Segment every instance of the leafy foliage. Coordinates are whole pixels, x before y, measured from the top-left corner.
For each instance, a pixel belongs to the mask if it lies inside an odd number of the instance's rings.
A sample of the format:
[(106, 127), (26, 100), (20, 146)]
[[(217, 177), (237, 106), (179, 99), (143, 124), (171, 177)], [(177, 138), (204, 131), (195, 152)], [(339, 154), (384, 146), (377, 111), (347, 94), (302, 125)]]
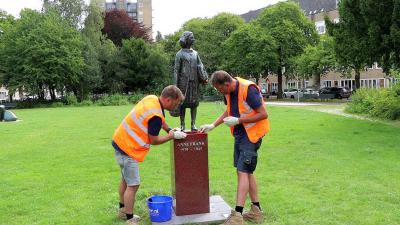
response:
[(296, 68), (296, 72), (301, 78), (308, 79), (312, 77), (315, 79), (315, 84), (317, 85), (316, 89), (319, 89), (320, 80), (321, 76), (325, 75), (326, 73), (335, 68), (335, 63), (336, 63), (333, 51), (333, 39), (328, 36), (323, 36), (320, 41), (316, 46), (309, 45), (305, 48), (304, 53), (299, 56), (295, 59)]
[(108, 38), (112, 40), (114, 44), (118, 46), (122, 46), (122, 42), (124, 39), (128, 39), (132, 37), (141, 38), (147, 41), (151, 41), (151, 37), (149, 35), (149, 29), (143, 25), (133, 20), (128, 15), (125, 10), (118, 10), (116, 9), (105, 13), (103, 32)]
[(223, 47), (226, 56), (223, 68), (227, 71), (233, 74), (244, 75), (252, 75), (257, 78), (259, 74), (267, 74), (278, 62), (278, 56), (275, 51), (277, 47), (275, 41), (269, 33), (264, 32), (256, 26), (250, 24), (243, 26), (234, 32), (232, 34), (224, 43)]
[(304, 16), (303, 12), (298, 5), (292, 2), (281, 2), (269, 7), (268, 6), (254, 22), (262, 30), (272, 36), (276, 44), (275, 53), (278, 57), (277, 63), (273, 66), (270, 67), (271, 71), (278, 76), (278, 98), (282, 98), (282, 82), (283, 70), (285, 71), (285, 75), (288, 77), (292, 76), (295, 68), (295, 58), (303, 53), (306, 46), (311, 45), (315, 45), (318, 41), (318, 36), (314, 26), (309, 19)]
[(85, 9), (85, 5), (84, 0), (43, 0), (43, 7), (45, 11), (53, 10), (57, 11), (60, 15), (68, 21), (70, 25), (76, 28), (80, 27), (82, 19), (84, 16)]
[(354, 113), (366, 114), (371, 116), (385, 119), (389, 119), (393, 120), (400, 119), (400, 84), (398, 84), (393, 87), (389, 89), (368, 89), (362, 88), (357, 91), (352, 97), (352, 101), (348, 105), (346, 109), (348, 111)]
[(28, 9), (21, 12), (21, 18), (16, 21), (15, 25), (5, 30), (0, 51), (1, 60), (0, 65), (4, 71), (4, 82), (12, 90), (20, 89), (32, 94), (36, 94), (40, 99), (44, 99), (44, 94), (47, 88), (50, 92), (52, 99), (55, 99), (55, 90), (63, 90), (64, 87), (71, 88), (79, 82), (79, 76), (82, 72), (84, 67), (84, 59), (82, 56), (83, 42), (80, 34), (65, 20), (52, 10), (42, 14)]
[(113, 79), (118, 83), (122, 85), (119, 87), (123, 89), (119, 90), (127, 93), (133, 91), (152, 89), (159, 86), (163, 86), (167, 83), (171, 83), (168, 77), (167, 56), (155, 45), (147, 44), (143, 39), (133, 39), (124, 40), (121, 48), (117, 54), (113, 62), (112, 61), (113, 67), (111, 69), (114, 75)]

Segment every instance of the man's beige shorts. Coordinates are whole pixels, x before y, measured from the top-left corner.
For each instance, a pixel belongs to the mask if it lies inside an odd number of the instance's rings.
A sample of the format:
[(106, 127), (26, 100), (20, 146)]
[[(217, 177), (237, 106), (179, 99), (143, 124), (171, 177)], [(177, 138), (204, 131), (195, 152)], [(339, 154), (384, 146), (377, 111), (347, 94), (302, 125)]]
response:
[(135, 159), (133, 159), (127, 155), (121, 153), (115, 150), (115, 154), (116, 160), (119, 165), (121, 169), (121, 173), (122, 177), (125, 181), (127, 184), (127, 186), (135, 186), (140, 185), (139, 164)]

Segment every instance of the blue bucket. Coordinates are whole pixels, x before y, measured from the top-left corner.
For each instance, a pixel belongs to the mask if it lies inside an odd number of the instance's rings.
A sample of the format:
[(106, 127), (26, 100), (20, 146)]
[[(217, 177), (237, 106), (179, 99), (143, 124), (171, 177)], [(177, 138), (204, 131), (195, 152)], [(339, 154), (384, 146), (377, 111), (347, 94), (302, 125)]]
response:
[(171, 220), (172, 216), (172, 206), (173, 198), (169, 196), (164, 196), (161, 195), (157, 196), (153, 196), (147, 199), (147, 203), (149, 210), (150, 220), (153, 222), (165, 222)]

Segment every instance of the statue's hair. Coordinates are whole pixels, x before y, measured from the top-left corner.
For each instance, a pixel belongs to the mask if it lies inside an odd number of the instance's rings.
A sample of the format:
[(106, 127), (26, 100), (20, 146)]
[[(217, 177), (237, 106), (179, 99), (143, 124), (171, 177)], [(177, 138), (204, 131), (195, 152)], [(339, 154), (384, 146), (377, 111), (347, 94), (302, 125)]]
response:
[(222, 85), (228, 82), (228, 83), (232, 82), (233, 79), (230, 74), (225, 71), (221, 70), (217, 71), (215, 71), (212, 75), (210, 79), (211, 83), (213, 86), (218, 85)]
[(170, 85), (166, 87), (162, 90), (161, 97), (166, 98), (170, 98), (176, 100), (178, 99), (182, 101), (184, 100), (184, 96), (180, 89), (176, 86), (174, 85)]
[(188, 41), (190, 36), (193, 36), (193, 33), (190, 31), (184, 31), (179, 40), (179, 43), (181, 47), (188, 47)]

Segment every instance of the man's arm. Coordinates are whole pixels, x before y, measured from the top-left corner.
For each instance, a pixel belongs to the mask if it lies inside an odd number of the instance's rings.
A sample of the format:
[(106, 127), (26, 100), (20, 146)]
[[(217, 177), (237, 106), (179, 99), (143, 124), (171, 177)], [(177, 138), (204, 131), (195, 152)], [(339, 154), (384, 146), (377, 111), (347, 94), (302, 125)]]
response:
[(171, 129), (167, 123), (163, 123), (162, 126), (163, 130), (167, 132), (168, 134)]
[(168, 134), (163, 136), (159, 136), (159, 134), (162, 127), (165, 131), (168, 127), (169, 126), (165, 123), (162, 123), (162, 119), (160, 117), (156, 116), (153, 116), (148, 122), (148, 135), (150, 142), (150, 144), (154, 145), (158, 145), (166, 142), (172, 139), (173, 139), (173, 131), (168, 131)]
[(173, 139), (174, 135), (174, 131), (172, 130), (170, 130), (168, 134), (163, 136), (154, 136), (149, 134), (148, 137), (149, 135), (150, 144), (153, 145), (159, 145), (169, 141), (172, 139)]
[(257, 122), (264, 119), (265, 119), (269, 118), (262, 100), (262, 96), (258, 88), (252, 85), (249, 88), (248, 95), (246, 101), (249, 105), (256, 113), (255, 115), (249, 117), (239, 118), (239, 123), (250, 123)]
[(239, 123), (252, 123), (257, 122), (261, 120), (269, 118), (268, 117), (268, 115), (264, 105), (262, 105), (258, 108), (257, 108), (253, 110), (257, 113), (255, 115), (242, 118), (239, 118)]
[(217, 118), (213, 123), (214, 126), (216, 127), (221, 124), (223, 123), (223, 119), (228, 116), (228, 112), (226, 111), (220, 115), (221, 116)]

